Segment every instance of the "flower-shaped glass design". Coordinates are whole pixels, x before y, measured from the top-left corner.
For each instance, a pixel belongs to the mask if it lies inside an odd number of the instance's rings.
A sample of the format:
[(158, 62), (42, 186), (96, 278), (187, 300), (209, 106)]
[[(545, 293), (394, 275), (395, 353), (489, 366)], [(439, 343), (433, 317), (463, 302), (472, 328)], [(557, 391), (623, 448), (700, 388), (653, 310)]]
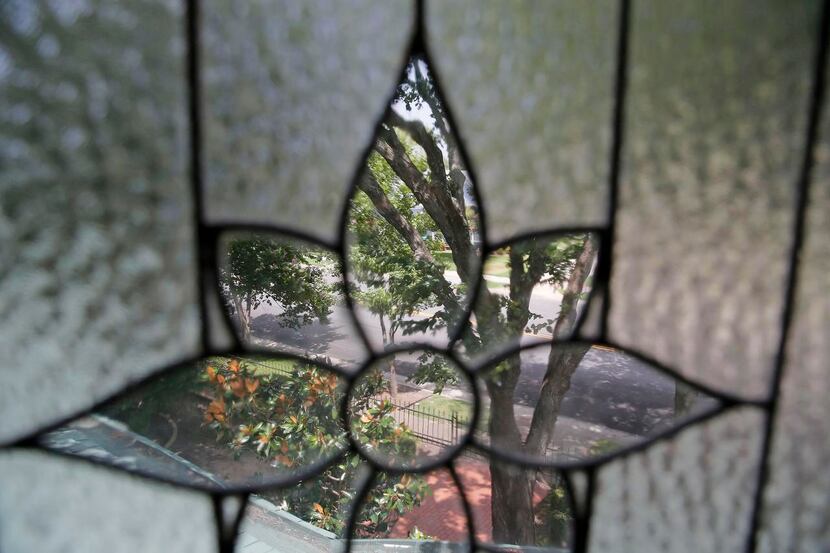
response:
[[(608, 59), (610, 10), (589, 8), (574, 27), (605, 30), (577, 55), (572, 50), (584, 32), (561, 32), (538, 68), (531, 57), (489, 52), (500, 45), (542, 41), (568, 4), (545, 11), (461, 16), (451, 7), (426, 14), (421, 0), (410, 19), (396, 2), (377, 9), (337, 7), (333, 18), (382, 29), (375, 49), (330, 22), (323, 3), (274, 11), (277, 1), (263, 0), (244, 8), (191, 1), (184, 16), (168, 4), (137, 19), (187, 22), (187, 41), (193, 219), (170, 223), (187, 196), (167, 154), (151, 159), (130, 188), (142, 207), (128, 213), (90, 203), (98, 181), (80, 194), (93, 216), (78, 230), (81, 265), (57, 264), (54, 274), (71, 276), (67, 291), (82, 290), (86, 273), (108, 299), (153, 293), (143, 317), (133, 321), (110, 302), (97, 313), (90, 292), (79, 306), (99, 342), (129, 342), (132, 322), (141, 327), (134, 349), (165, 365), (150, 375), (108, 351), (89, 361), (92, 375), (124, 370), (136, 378), (109, 398), (39, 429), (14, 444), (103, 465), (190, 490), (201, 511), (212, 501), (221, 551), (267, 550), (266, 533), (297, 550), (576, 551), (622, 543), (662, 547), (674, 537), (712, 550), (757, 545), (779, 390), (784, 374), (818, 124), (830, 20), (830, 1), (823, 16), (808, 120), (789, 116), (807, 100), (803, 79), (788, 69), (787, 86), (777, 86), (759, 69), (748, 96), (761, 112), (786, 101), (788, 109), (756, 122), (791, 141), (808, 122), (798, 189), (778, 178), (769, 197), (757, 194), (758, 168), (735, 171), (743, 156), (707, 157), (705, 171), (717, 177), (716, 193), (688, 211), (673, 204), (689, 189), (672, 188), (673, 179), (690, 180), (691, 167), (651, 166), (698, 152), (684, 144), (660, 149), (693, 124), (682, 86), (668, 96), (652, 81), (660, 72), (633, 72), (639, 118), (628, 155), (623, 147), (631, 6), (621, 2), (615, 63)], [(752, 225), (732, 231), (730, 210), (716, 210), (732, 173), (739, 173), (738, 211), (775, 215), (766, 234), (775, 235), (749, 267), (772, 266), (770, 279), (757, 270), (747, 285), (711, 268), (728, 244), (747, 244)], [(13, 2), (0, 6), (20, 44), (9, 46), (14, 56), (32, 49), (51, 68), (61, 44), (50, 33), (33, 40), (40, 27), (71, 26), (84, 13), (54, 11), (55, 22)], [(285, 42), (336, 53), (348, 73), (375, 59), (379, 69), (366, 73), (366, 97), (354, 94), (348, 78), (321, 88), (319, 78), (333, 67), (268, 63)], [(123, 180), (123, 151), (101, 158), (96, 137), (69, 125), (60, 140), (70, 150), (95, 143), (72, 168), (101, 166)], [(385, 21), (413, 32), (396, 84), (370, 135), (363, 103), (374, 102), (403, 41)], [(476, 60), (447, 79), (455, 102), (474, 93), (459, 123), (448, 105), (427, 42), (431, 36), (451, 59)], [(736, 10), (803, 54), (811, 35), (736, 2)], [(25, 269), (38, 276), (45, 255), (18, 205), (29, 205), (15, 190), (12, 222), (19, 224)], [(747, 342), (732, 304), (698, 326), (705, 306), (714, 306), (734, 283), (737, 300), (764, 324)], [(130, 46), (118, 55), (133, 70), (127, 79), (144, 98), (153, 98), (170, 79), (146, 79), (143, 56)], [(692, 25), (676, 25), (705, 46), (708, 28), (720, 29), (735, 13), (718, 20), (685, 6)], [(719, 72), (731, 73), (748, 27), (738, 34), (715, 33), (727, 43), (723, 56), (704, 57)], [(42, 87), (62, 102), (75, 94), (109, 94), (96, 78)], [(643, 144), (643, 131), (661, 120), (663, 104), (679, 107), (655, 156)], [(534, 111), (550, 88), (542, 68), (570, 86), (548, 114)], [(483, 155), (515, 144), (522, 152), (482, 160), (486, 185), (478, 180), (464, 137)], [(660, 195), (620, 181), (625, 154), (634, 180), (656, 174)], [(672, 8), (650, 21), (648, 8), (636, 13), (642, 33), (660, 34)], [(177, 133), (157, 116), (138, 135), (159, 135), (169, 147)], [(730, 512), (728, 520), (706, 535), (707, 517), (698, 516), (711, 504)], [(702, 234), (669, 232), (692, 228), (706, 210), (717, 211), (721, 220)], [(774, 165), (768, 178), (787, 173), (799, 160), (750, 152)], [(0, 113), (16, 129), (34, 114), (16, 104)], [(94, 98), (81, 126), (108, 129)], [(129, 220), (109, 241), (93, 227), (109, 219)], [(0, 88), (20, 92), (36, 88), (25, 71)], [(173, 40), (153, 56), (166, 69), (181, 45)], [(745, 136), (745, 127), (734, 125), (700, 148), (718, 150), (718, 139)], [(52, 293), (51, 275), (32, 284), (40, 306)], [(458, 86), (482, 80), (499, 90), (461, 94)], [(196, 252), (176, 253), (192, 226), (198, 238)], [(655, 510), (666, 516), (657, 544), (649, 543)], [(129, 12), (110, 9), (101, 14), (130, 30)], [(746, 110), (724, 86), (724, 114)], [(87, 270), (98, 257), (117, 260), (117, 271)], [(602, 95), (608, 86), (615, 101), (596, 109), (586, 93)], [(343, 127), (359, 119), (355, 142), (342, 145)], [(680, 339), (710, 336), (712, 354)], [(363, 148), (350, 180), (333, 181)], [(509, 99), (522, 117), (492, 113)], [(178, 183), (166, 189), (142, 182), (147, 175)], [(0, 141), (3, 160), (25, 139)], [(518, 99), (512, 76), (524, 78), (529, 93)], [(7, 77), (9, 53), (0, 47), (0, 77)], [(674, 265), (675, 248), (689, 246), (693, 253)], [(488, 229), (488, 200), (502, 204)], [(802, 6), (789, 21), (808, 20), (812, 9)], [(125, 235), (149, 233), (143, 249)], [(703, 129), (731, 121), (714, 113)], [(648, 295), (666, 274), (672, 286)], [(28, 453), (7, 456), (5, 464), (19, 465)], [(764, 300), (784, 284), (787, 292), (767, 304)], [(651, 52), (639, 47), (637, 57), (646, 66)], [(482, 43), (481, 28), (493, 31), (491, 44)], [(124, 40), (147, 48), (133, 31)], [(672, 70), (698, 64), (695, 54)], [(692, 89), (707, 91), (708, 83), (694, 79)], [(620, 532), (620, 519), (632, 522), (631, 532)], [(612, 133), (596, 127), (608, 115)], [(570, 52), (569, 65), (550, 68)], [(810, 227), (823, 228), (820, 209)], [(114, 113), (134, 113), (120, 101)], [(178, 274), (186, 284), (164, 285)], [(130, 276), (109, 285), (113, 273)], [(826, 321), (814, 306), (811, 320)], [(649, 216), (662, 232), (648, 231)], [(601, 57), (589, 75), (583, 67)], [(29, 322), (47, 319), (42, 309)]]
[[(572, 492), (566, 475), (556, 469), (607, 459), (718, 407), (718, 400), (689, 382), (678, 382), (662, 368), (612, 346), (580, 340), (580, 328), (602, 264), (601, 230), (591, 228), (533, 233), (495, 244), (488, 243), (475, 184), (463, 158), (430, 68), (423, 58), (413, 58), (381, 123), (343, 211), (341, 241), (331, 244), (295, 230), (246, 225), (224, 227), (213, 236), (213, 277), (207, 292), (225, 312), (222, 321), (234, 337), (231, 349), (191, 361), (146, 382), (115, 401), (42, 437), (43, 446), (185, 486), (217, 491), (275, 489), (271, 496), (296, 516), (336, 536), (369, 539), (428, 538), (465, 547), (473, 543), (560, 547), (575, 540)], [(442, 524), (426, 514), (446, 503), (444, 496), (457, 497)]]

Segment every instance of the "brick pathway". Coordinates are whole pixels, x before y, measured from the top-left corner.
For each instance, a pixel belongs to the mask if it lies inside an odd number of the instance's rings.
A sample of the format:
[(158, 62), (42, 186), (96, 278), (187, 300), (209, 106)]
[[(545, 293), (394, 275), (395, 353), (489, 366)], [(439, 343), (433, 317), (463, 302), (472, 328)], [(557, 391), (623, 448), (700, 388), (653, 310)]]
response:
[[(466, 541), (468, 532), (460, 493), (447, 470), (441, 469), (426, 474), (426, 478), (433, 494), (423, 501), (420, 506), (399, 519), (390, 534), (390, 538), (405, 538), (415, 526), (425, 534), (444, 541)], [(459, 458), (456, 462), (456, 467), (472, 511), (477, 540), (487, 542), (492, 540), (490, 471), (486, 461), (472, 458)], [(548, 490), (539, 484), (534, 499), (534, 503), (541, 501)]]

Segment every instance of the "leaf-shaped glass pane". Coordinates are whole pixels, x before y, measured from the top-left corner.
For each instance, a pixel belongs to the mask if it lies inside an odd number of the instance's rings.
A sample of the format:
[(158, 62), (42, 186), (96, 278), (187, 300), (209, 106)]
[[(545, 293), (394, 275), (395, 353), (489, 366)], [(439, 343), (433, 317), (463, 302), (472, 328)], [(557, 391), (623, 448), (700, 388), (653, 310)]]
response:
[(519, 5), (498, 0), (463, 0), (451, 2), (431, 2), (426, 7), (429, 43), (451, 107), (476, 169), (487, 215), (488, 235), (500, 241), (520, 233), (558, 226), (603, 224), (606, 218), (607, 179), (614, 65), (614, 52), (618, 7), (613, 0), (583, 2), (578, 0), (540, 1)]
[(329, 363), (348, 370), (357, 366), (368, 356), (344, 301), (342, 273), (338, 255), (323, 245), (273, 233), (236, 231), (224, 234), (219, 243), (219, 285), (227, 310), (245, 348), (297, 354), (310, 358), (324, 358)]
[(739, 0), (727, 3), (648, 0), (632, 4), (631, 57), (624, 158), (614, 248), (613, 300), (609, 320), (611, 339), (673, 366), (686, 377), (746, 398), (766, 396), (779, 338), (798, 172), (803, 155), (810, 71), (815, 46), (819, 4), (811, 1)]
[(492, 247), (485, 257), (482, 270), (482, 280), (476, 304), (459, 346), (465, 357), (478, 361), (519, 345), (527, 345), (540, 341), (563, 340), (573, 336), (590, 296), (599, 247), (599, 238), (591, 232), (561, 234), (541, 234)]
[(8, 553), (29, 552), (108, 553), (115, 551), (162, 551), (172, 553), (215, 552), (217, 531), (209, 497), (203, 494), (148, 482), (131, 475), (120, 474), (73, 459), (60, 458), (40, 451), (7, 449), (0, 453), (0, 516), (3, 530), (0, 534), (0, 550)]
[(688, 387), (634, 355), (606, 346), (579, 341), (552, 345), (534, 345), (503, 357), (477, 374), (482, 401), (475, 439), (484, 445), (518, 460), (548, 464), (595, 458), (644, 441), (683, 422), (688, 417), (717, 407), (717, 401), (699, 390)]
[(190, 188), (187, 175), (183, 24), (180, 4), (166, 1), (89, 3), (18, 1), (0, 2), (0, 265), (0, 346), (4, 384), (0, 389), (0, 442), (16, 438), (95, 403), (128, 383), (164, 365), (198, 353), (198, 320)]
[(728, 412), (685, 429), (671, 440), (654, 444), (645, 450), (610, 462), (599, 469), (590, 535), (589, 552), (664, 553), (670, 551), (745, 551), (756, 487), (763, 430), (763, 415), (758, 409), (744, 408)]
[(474, 450), (468, 450), (454, 461), (454, 468), (459, 477), (464, 494), (470, 506), (478, 542), (498, 551), (512, 552), (532, 551), (536, 553), (560, 553), (569, 549), (572, 539), (573, 514), (566, 486), (560, 473), (553, 469), (527, 468), (484, 457)]
[(472, 427), (474, 404), (470, 379), (453, 360), (432, 350), (412, 350), (393, 353), (379, 359), (365, 370), (352, 385), (349, 401), (352, 439), (361, 452), (381, 465), (393, 469), (420, 468), (431, 466), (452, 455), (465, 441)]
[(61, 453), (83, 457), (163, 480), (206, 489), (224, 489), (290, 482), (341, 454), (347, 444), (340, 413), (345, 386), (339, 374), (321, 365), (286, 357), (211, 357), (170, 371), (149, 381), (91, 415), (78, 419), (43, 436), (40, 441), (47, 448)]
[(371, 488), (360, 506), (352, 536), (352, 551), (363, 553), (374, 553), (392, 549), (396, 551), (440, 551), (450, 553), (464, 553), (470, 551), (468, 522), (460, 490), (448, 470), (439, 469), (422, 474), (394, 474), (383, 472), (377, 474)]
[(427, 342), (435, 346), (445, 345), (460, 329), (473, 285), (478, 280), (481, 242), (477, 200), (428, 68), (421, 59), (413, 59), (406, 68), (406, 76), (373, 141), (371, 150), (352, 196), (345, 222), (349, 290), (357, 307), (357, 318), (375, 350), (380, 351), (395, 344)]

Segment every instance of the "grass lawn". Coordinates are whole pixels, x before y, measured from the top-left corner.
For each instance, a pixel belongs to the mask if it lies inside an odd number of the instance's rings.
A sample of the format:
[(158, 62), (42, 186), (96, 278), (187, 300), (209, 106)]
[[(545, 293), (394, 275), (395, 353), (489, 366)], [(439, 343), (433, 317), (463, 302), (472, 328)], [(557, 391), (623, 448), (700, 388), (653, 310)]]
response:
[(278, 359), (263, 357), (247, 357), (242, 360), (255, 374), (265, 376), (278, 374), (286, 376), (290, 376), (293, 369), (298, 361), (291, 359)]
[(463, 400), (449, 398), (439, 395), (432, 395), (416, 404), (415, 409), (423, 408), (425, 412), (429, 411), (441, 415), (450, 416), (455, 412), (461, 420), (469, 419), (472, 415), (472, 404)]
[[(503, 277), (509, 277), (510, 273), (509, 262), (509, 256), (505, 255), (492, 255), (486, 261), (484, 267), (484, 274)], [(452, 257), (452, 253), (448, 251), (440, 251), (433, 254), (436, 260), (448, 271), (455, 271), (456, 267)]]
[(484, 274), (489, 275), (503, 277), (510, 277), (509, 256), (507, 255), (493, 255), (488, 257), (484, 265)]
[[(240, 359), (242, 359), (242, 364), (246, 366), (257, 375), (266, 376), (278, 374), (289, 377), (297, 361), (292, 359), (277, 359), (264, 356), (248, 356)], [(226, 358), (220, 357), (214, 357), (209, 360), (217, 365), (222, 365), (226, 362)]]
[(488, 289), (495, 290), (502, 290), (509, 291), (509, 286), (499, 282), (494, 282), (489, 280), (485, 280), (486, 285)]
[(433, 255), (436, 260), (437, 261), (444, 266), (445, 270), (452, 271), (456, 271), (456, 266), (452, 258), (452, 253), (449, 251), (441, 251), (433, 253)]

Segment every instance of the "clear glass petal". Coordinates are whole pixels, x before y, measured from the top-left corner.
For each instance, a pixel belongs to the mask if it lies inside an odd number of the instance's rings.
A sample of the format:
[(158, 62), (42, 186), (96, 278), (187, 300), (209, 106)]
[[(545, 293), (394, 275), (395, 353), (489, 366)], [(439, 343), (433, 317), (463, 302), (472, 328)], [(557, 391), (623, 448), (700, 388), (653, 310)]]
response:
[(332, 365), (353, 372), (369, 357), (346, 304), (341, 265), (338, 254), (325, 246), (288, 236), (265, 232), (230, 231), (225, 233), (219, 240), (219, 287), (229, 316), (245, 349), (290, 353), (312, 359), (319, 358)]
[(449, 553), (465, 553), (470, 550), (468, 523), (461, 494), (448, 469), (439, 469), (420, 475), (379, 473), (371, 490), (360, 506), (352, 542), (352, 551), (360, 553), (375, 553), (392, 549), (405, 552), (425, 551), (445, 551)]
[(80, 418), (44, 435), (40, 440), (44, 447), (61, 453), (78, 456), (162, 480), (213, 490), (290, 483), (343, 453), (347, 444), (340, 411), (346, 386), (339, 374), (322, 366), (291, 358), (247, 356), (243, 357), (212, 357), (166, 372), (111, 403), (94, 414)]
[(689, 387), (631, 354), (604, 345), (585, 342), (567, 342), (553, 345), (545, 344), (534, 345), (508, 355), (478, 372), (479, 395), (482, 400), (476, 434), (477, 441), (483, 445), (529, 464), (547, 464), (596, 458), (645, 441), (682, 423), (689, 418), (718, 407), (718, 401), (701, 391)]
[(427, 344), (437, 347), (446, 346), (461, 330), (474, 286), (479, 277), (482, 242), (478, 202), (474, 188), (455, 142), (440, 95), (427, 65), (421, 59), (413, 58), (407, 66), (404, 79), (376, 135), (364, 168), (350, 199), (343, 231), (347, 242), (347, 266), (348, 290), (356, 307), (356, 317), (376, 353), (397, 345)]

